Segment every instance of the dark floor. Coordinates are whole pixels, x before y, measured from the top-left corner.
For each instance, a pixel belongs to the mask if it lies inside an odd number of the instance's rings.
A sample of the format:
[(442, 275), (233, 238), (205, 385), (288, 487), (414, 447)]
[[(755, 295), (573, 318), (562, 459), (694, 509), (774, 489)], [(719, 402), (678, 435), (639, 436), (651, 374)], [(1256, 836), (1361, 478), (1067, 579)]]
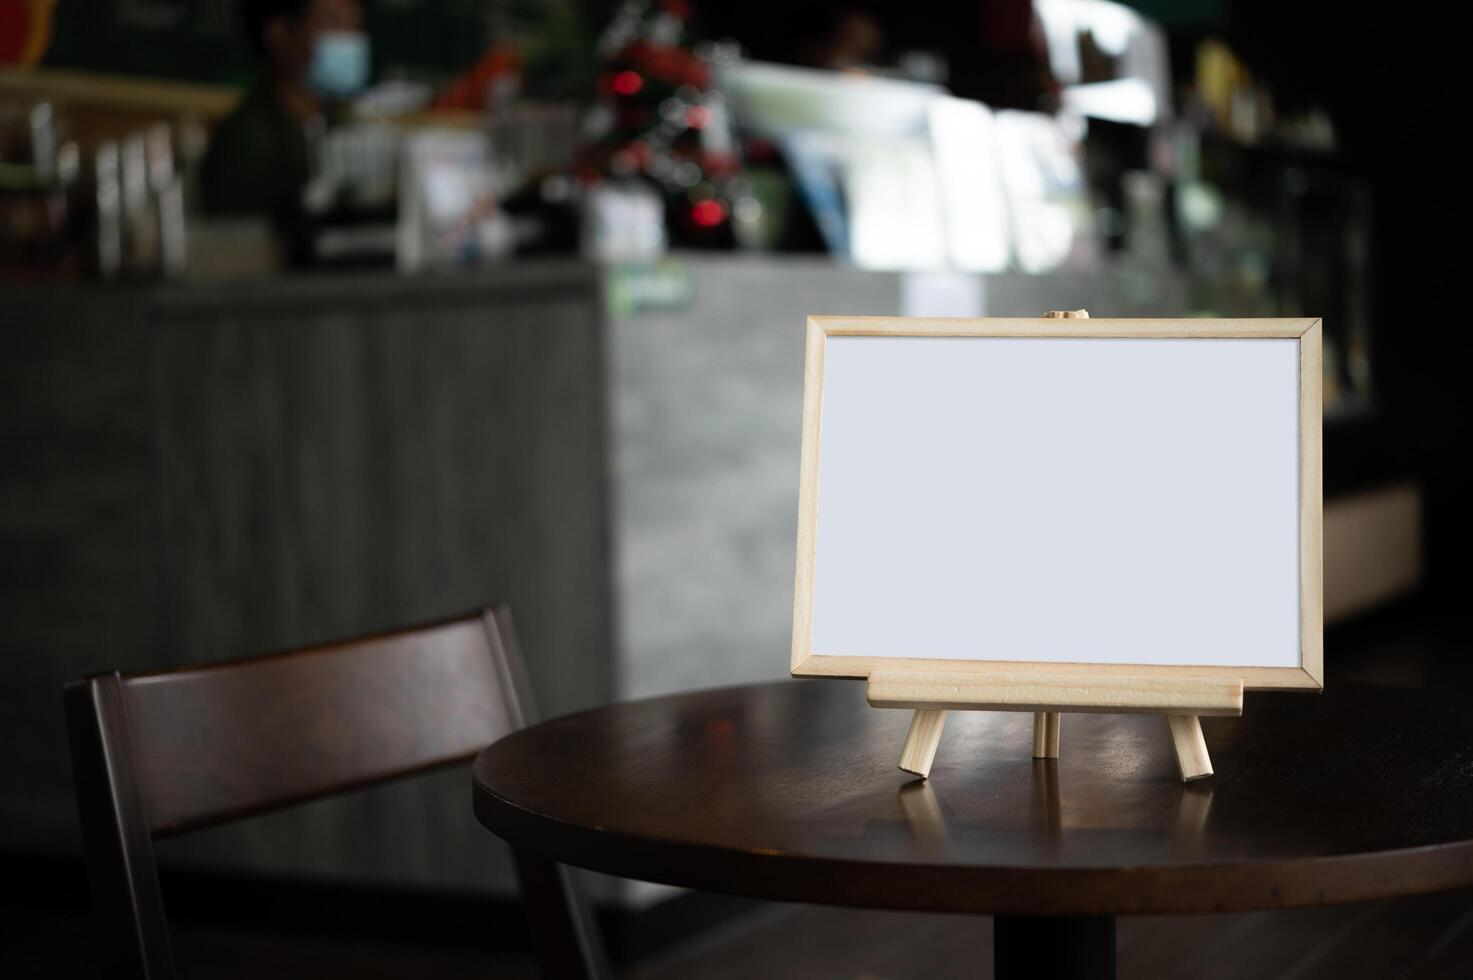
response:
[[(1117, 967), (1120, 978), (1295, 978), (1460, 978), (1473, 977), (1473, 892), (1463, 892), (1343, 907), (1215, 916), (1143, 917), (1119, 921)], [(760, 920), (733, 925), (700, 945), (691, 943), (657, 962), (643, 963), (625, 975), (640, 980), (771, 978), (935, 978), (991, 978), (991, 919), (801, 907), (778, 910)]]
[[(1332, 908), (1211, 916), (1122, 918), (1118, 928), (1118, 975), (1122, 978), (1349, 980), (1360, 978), (1413, 978), (1463, 980), (1473, 976), (1473, 892), (1465, 891)], [(822, 980), (941, 980), (991, 977), (991, 919), (797, 906), (774, 906), (744, 917), (620, 972), (627, 980), (750, 980)], [(420, 980), (520, 980), (538, 975), (528, 956), (471, 950), (284, 936), (175, 924), (176, 953), (185, 976), (223, 980), (272, 977), (416, 978)], [(52, 913), (28, 915), (22, 929), (13, 917), (7, 923), (3, 975), (10, 977), (86, 977), (87, 926), (81, 915)]]
[[(1230, 915), (1126, 918), (1118, 926), (1118, 975), (1123, 978), (1344, 978), (1473, 978), (1473, 890), (1345, 906)], [(631, 980), (774, 978), (840, 978), (848, 980), (980, 978), (991, 977), (991, 919), (797, 906), (768, 905), (643, 958), (620, 972)], [(452, 941), (384, 941), (270, 933), (257, 928), (212, 926), (182, 917), (171, 925), (183, 975), (202, 978), (401, 977), (442, 980), (535, 977), (537, 972), (526, 954), (490, 952)], [(1452, 606), (1439, 610), (1419, 602), (1388, 611), (1327, 635), (1328, 676), (1407, 686), (1441, 686), (1473, 691), (1473, 629)], [(18, 902), (0, 883), (0, 978), (88, 976), (89, 933), (86, 912), (76, 902)]]

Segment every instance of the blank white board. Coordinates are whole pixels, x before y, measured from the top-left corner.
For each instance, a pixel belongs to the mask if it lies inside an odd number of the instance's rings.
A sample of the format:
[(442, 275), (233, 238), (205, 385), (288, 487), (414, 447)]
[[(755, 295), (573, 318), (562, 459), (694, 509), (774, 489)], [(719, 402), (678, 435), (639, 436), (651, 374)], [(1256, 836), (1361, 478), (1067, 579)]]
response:
[[(879, 319), (850, 334), (830, 323), (818, 342), (821, 371), (810, 370), (809, 414), (805, 429), (805, 514), (801, 515), (794, 666), (818, 667), (825, 658), (860, 658), (867, 666), (894, 659), (1167, 665), (1257, 670), (1256, 677), (1303, 673), (1307, 625), (1318, 631), (1318, 554), (1306, 564), (1304, 521), (1318, 518), (1318, 418), (1312, 468), (1305, 467), (1303, 337), (1306, 321), (1252, 321), (1293, 324), (1274, 335), (1216, 336), (1208, 325), (1188, 337), (1163, 328), (1145, 336), (997, 335), (1009, 321), (928, 321), (979, 325), (980, 334), (925, 334), (923, 321), (896, 320), (893, 336)], [(1110, 321), (1095, 320), (1041, 330), (1109, 332)]]

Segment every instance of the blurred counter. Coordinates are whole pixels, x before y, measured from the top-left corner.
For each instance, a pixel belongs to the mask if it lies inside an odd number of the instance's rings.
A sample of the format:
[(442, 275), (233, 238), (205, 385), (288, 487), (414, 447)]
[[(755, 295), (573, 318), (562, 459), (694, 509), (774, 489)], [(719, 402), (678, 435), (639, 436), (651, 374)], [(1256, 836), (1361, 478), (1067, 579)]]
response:
[[(459, 612), (493, 598), (512, 603), (544, 715), (615, 699), (787, 675), (806, 314), (1010, 315), (1086, 306), (1095, 315), (1173, 315), (1190, 308), (1186, 281), (1114, 271), (1059, 276), (878, 273), (838, 267), (824, 259), (699, 255), (628, 268), (569, 261), (518, 264), (444, 278), (342, 275), (156, 288), (6, 288), (0, 383), (6, 506), (0, 510), (0, 551), (8, 559), (0, 606), (0, 641), (7, 653), (0, 736), (18, 751), (4, 774), (0, 828), (11, 849), (64, 854), (77, 848), (58, 689), (64, 679), (111, 667), (130, 669), (242, 655)], [(498, 846), (471, 820), (462, 773), (453, 771), (165, 844), (166, 862), (433, 888), (507, 889), (511, 878)], [(1411, 587), (1421, 566), (1413, 529), (1406, 569), (1377, 585), (1381, 595)], [(1401, 525), (1417, 508), (1397, 497)]]
[[(127, 670), (243, 655), (428, 619), (503, 598), (515, 608), (543, 709), (552, 714), (607, 701), (614, 693), (607, 564), (599, 281), (595, 269), (569, 264), (431, 281), (380, 276), (304, 278), (218, 286), (141, 288), (6, 288), (0, 327), (0, 414), (5, 470), (0, 542), (6, 570), (0, 596), (0, 648), (5, 649), (0, 736), (14, 748), (0, 788), (0, 834), (9, 849), (66, 854), (78, 850), (58, 687), (66, 678), (115, 667)], [(161, 844), (162, 862), (436, 887), (510, 885), (497, 845), (470, 817), (464, 772), (446, 772)]]

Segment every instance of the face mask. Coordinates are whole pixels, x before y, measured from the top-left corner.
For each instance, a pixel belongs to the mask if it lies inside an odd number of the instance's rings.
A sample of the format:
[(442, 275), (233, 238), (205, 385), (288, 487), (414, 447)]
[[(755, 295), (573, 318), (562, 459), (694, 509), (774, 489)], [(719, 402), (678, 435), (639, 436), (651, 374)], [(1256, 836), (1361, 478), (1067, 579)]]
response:
[(320, 34), (315, 38), (308, 80), (310, 86), (321, 95), (331, 98), (346, 98), (360, 92), (367, 84), (369, 69), (369, 40), (365, 33), (358, 31), (331, 31)]

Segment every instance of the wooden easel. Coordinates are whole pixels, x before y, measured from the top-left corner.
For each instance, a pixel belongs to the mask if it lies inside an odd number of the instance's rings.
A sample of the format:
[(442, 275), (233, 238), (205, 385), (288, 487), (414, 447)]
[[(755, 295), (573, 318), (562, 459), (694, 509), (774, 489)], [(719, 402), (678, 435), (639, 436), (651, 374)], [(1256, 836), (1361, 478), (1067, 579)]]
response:
[[(1045, 665), (1000, 665), (986, 671), (923, 672), (912, 670), (874, 671), (868, 677), (867, 699), (871, 706), (915, 709), (898, 765), (903, 770), (927, 778), (949, 710), (1002, 710), (1034, 712), (1033, 758), (1058, 758), (1060, 750), (1061, 715), (1065, 712), (1144, 713), (1164, 715), (1172, 738), (1181, 779), (1188, 782), (1210, 776), (1213, 771), (1199, 721), (1202, 715), (1242, 715), (1243, 681), (1191, 678), (1144, 668), (1101, 666), (1097, 675), (1072, 672), (1065, 678)], [(1087, 310), (1048, 312), (1048, 318), (1088, 318)]]
[(914, 714), (899, 762), (901, 769), (926, 778), (929, 773), (949, 710), (1034, 711), (1033, 758), (1058, 758), (1060, 750), (1060, 724), (1062, 712), (1144, 713), (1164, 715), (1167, 721), (1183, 782), (1210, 777), (1212, 768), (1199, 721), (1200, 716), (1234, 716), (1242, 714), (1243, 688), (1242, 681), (1175, 677), (1165, 673), (1134, 673), (1131, 668), (1101, 667), (1098, 674), (1071, 673), (1065, 682), (1046, 664), (1031, 672), (1028, 665), (1016, 664), (1010, 670), (927, 672), (911, 670), (877, 671), (869, 675), (867, 699), (873, 707), (914, 709)]

